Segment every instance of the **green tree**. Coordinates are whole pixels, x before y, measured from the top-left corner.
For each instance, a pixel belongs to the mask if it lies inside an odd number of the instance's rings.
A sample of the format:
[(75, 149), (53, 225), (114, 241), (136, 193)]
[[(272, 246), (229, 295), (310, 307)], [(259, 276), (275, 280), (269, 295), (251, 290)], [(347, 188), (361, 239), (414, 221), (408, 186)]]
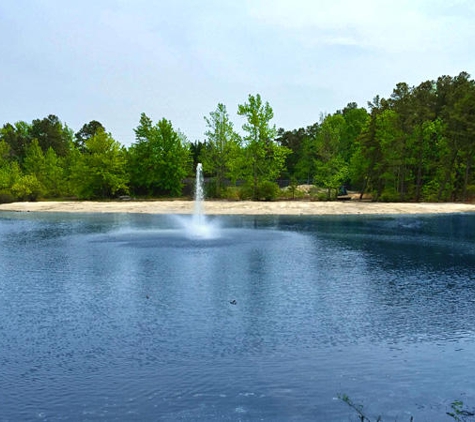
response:
[(8, 144), (10, 148), (9, 152), (9, 156), (16, 161), (21, 164), (24, 158), (26, 149), (31, 140), (30, 133), (30, 125), (23, 121), (19, 121), (13, 125), (9, 123), (5, 124), (0, 130), (0, 140), (4, 141)]
[(33, 120), (30, 130), (30, 135), (31, 139), (36, 138), (43, 152), (46, 152), (51, 146), (58, 156), (65, 156), (70, 150), (73, 138), (73, 134), (71, 130), (59, 120), (57, 116), (53, 115), (49, 115), (49, 116), (40, 120), (40, 119)]
[(45, 172), (45, 157), (43, 151), (39, 145), (38, 140), (35, 138), (26, 148), (26, 152), (23, 164), (23, 169), (25, 174), (34, 175), (38, 178), (42, 176)]
[(76, 187), (76, 192), (79, 197), (87, 199), (110, 198), (120, 193), (128, 193), (128, 178), (126, 156), (126, 151), (118, 142), (113, 139), (111, 135), (99, 129), (94, 136), (86, 140), (85, 145), (85, 152), (81, 154), (76, 152), (76, 158), (72, 175), (73, 182)]
[(21, 175), (17, 180), (12, 186), (11, 189), (12, 194), (17, 198), (21, 200), (35, 201), (44, 194), (44, 188), (43, 186), (34, 175)]
[(238, 106), (238, 115), (245, 117), (247, 121), (243, 126), (245, 133), (246, 131), (244, 153), (247, 166), (244, 175), (252, 191), (251, 195), (254, 200), (259, 199), (259, 189), (260, 185), (266, 186), (266, 191), (269, 182), (275, 182), (276, 178), (280, 175), (285, 168), (285, 160), (287, 156), (291, 151), (287, 148), (277, 144), (274, 139), (277, 134), (276, 128), (270, 122), (274, 116), (273, 111), (268, 102), (263, 103), (261, 97), (258, 93), (256, 96), (249, 95), (248, 102)]
[(42, 192), (45, 196), (52, 197), (58, 197), (67, 193), (65, 184), (64, 171), (62, 164), (63, 160), (59, 158), (51, 147), (47, 151), (45, 155), (35, 138), (31, 143), (27, 148), (23, 166), (24, 174), (34, 176), (42, 187)]
[(369, 118), (369, 115), (366, 109), (362, 107), (358, 107), (357, 103), (352, 102), (345, 107), (341, 113), (345, 120), (346, 124), (342, 126), (340, 136), (340, 141), (341, 155), (345, 162), (349, 164), (354, 153), (357, 147), (357, 140), (366, 124)]
[(152, 120), (142, 112), (139, 125), (135, 130), (137, 142), (131, 145), (129, 149), (129, 165), (132, 189), (139, 194), (154, 195), (164, 195), (181, 196), (184, 178), (190, 173), (191, 161), (190, 149), (184, 135), (174, 129), (170, 121), (163, 119), (154, 125)]
[(205, 143), (201, 141), (195, 141), (189, 145), (192, 162), (192, 169), (196, 169), (198, 163), (202, 162), (202, 151), (203, 151), (205, 147)]
[[(424, 122), (421, 129), (421, 134), (423, 150), (419, 153), (422, 155), (421, 160), (420, 178), (421, 182), (420, 187), (420, 193), (418, 190), (415, 200), (436, 201), (440, 200), (440, 192), (444, 198), (450, 198), (452, 189), (445, 182), (445, 168), (450, 167), (445, 161), (451, 158), (450, 148), (445, 135), (446, 130), (442, 119), (438, 118), (433, 121)], [(418, 176), (416, 183), (420, 180)]]
[(435, 84), (431, 81), (427, 81), (412, 89), (411, 94), (411, 100), (409, 110), (409, 116), (406, 117), (410, 122), (411, 127), (408, 134), (408, 143), (407, 143), (409, 154), (408, 163), (413, 177), (414, 191), (413, 197), (417, 201), (421, 200), (423, 186), (431, 180), (434, 166), (438, 159), (435, 141), (436, 137), (431, 135), (432, 131), (431, 128), (435, 118), (435, 111), (436, 97)]
[(468, 74), (460, 76), (467, 79), (462, 81), (455, 94), (456, 99), (449, 113), (447, 121), (449, 131), (448, 135), (453, 139), (457, 146), (456, 165), (455, 167), (457, 174), (456, 194), (459, 200), (467, 200), (469, 196), (475, 195), (475, 183), (473, 175), (473, 171), (475, 151), (475, 81), (468, 80)]
[(100, 130), (106, 132), (105, 128), (99, 121), (93, 120), (88, 123), (83, 125), (79, 131), (75, 133), (74, 138), (74, 143), (75, 147), (79, 149), (82, 153), (85, 149), (85, 145), (86, 141), (95, 135)]
[(382, 157), (378, 164), (380, 179), (379, 188), (377, 191), (377, 199), (391, 200), (392, 201), (403, 199), (403, 194), (406, 188), (407, 175), (406, 156), (406, 140), (404, 132), (400, 129), (399, 122), (399, 116), (396, 111), (387, 108), (376, 117), (376, 136), (379, 141)]
[(209, 117), (205, 117), (206, 124), (208, 129), (205, 133), (207, 140), (201, 152), (201, 156), (204, 171), (213, 175), (215, 184), (215, 195), (221, 198), (226, 179), (232, 179), (236, 180), (238, 176), (237, 171), (240, 167), (239, 160), (241, 156), (241, 140), (238, 134), (234, 130), (225, 106), (219, 103), (215, 111), (211, 112)]
[(315, 162), (317, 157), (316, 138), (319, 128), (319, 123), (315, 124), (306, 128), (300, 128), (296, 130), (286, 131), (279, 129), (278, 134), (277, 143), (288, 148), (291, 152), (286, 156), (285, 170), (286, 168), (285, 176), (286, 178), (304, 181), (309, 184), (311, 183), (316, 171)]
[(360, 200), (365, 193), (374, 191), (381, 192), (382, 188), (381, 183), (381, 165), (379, 164), (382, 160), (382, 153), (379, 141), (377, 137), (377, 123), (378, 117), (387, 107), (387, 101), (377, 96), (372, 101), (367, 103), (370, 110), (370, 116), (366, 123), (363, 127), (360, 135), (357, 137), (355, 150), (350, 160), (350, 166), (349, 170), (351, 179), (354, 186), (359, 187), (361, 193)]
[(329, 200), (332, 195), (332, 190), (337, 196), (338, 188), (348, 180), (349, 173), (348, 166), (343, 157), (342, 134), (346, 124), (344, 117), (341, 114), (327, 115), (322, 122), (316, 138), (316, 148), (317, 152), (316, 167), (314, 178), (314, 183), (327, 189), (327, 196)]
[(8, 143), (4, 140), (0, 140), (0, 203), (5, 202), (12, 202), (15, 198), (11, 190), (12, 186), (22, 177), (21, 170), (19, 164), (15, 161), (11, 159), (10, 151), (10, 147)]

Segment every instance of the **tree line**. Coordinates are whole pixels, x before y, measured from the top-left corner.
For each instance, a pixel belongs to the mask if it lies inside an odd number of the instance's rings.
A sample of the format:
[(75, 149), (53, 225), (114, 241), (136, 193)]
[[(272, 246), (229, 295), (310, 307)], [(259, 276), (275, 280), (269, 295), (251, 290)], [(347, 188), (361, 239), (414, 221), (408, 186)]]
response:
[(165, 118), (155, 122), (143, 112), (135, 129), (135, 142), (127, 148), (116, 141), (99, 121), (90, 121), (76, 133), (54, 115), (28, 122), (5, 123), (0, 130), (0, 202), (46, 198), (110, 199), (123, 195), (139, 197), (179, 197), (183, 195), (186, 180), (193, 177), (196, 164), (201, 161), (207, 178), (207, 195), (211, 197), (268, 200), (279, 197), (281, 191), (277, 182), (283, 180), (292, 187), (301, 184), (314, 185), (326, 199), (334, 198), (342, 186), (381, 201), (469, 201), (475, 197), (474, 157), (475, 153), (475, 83), (466, 72), (453, 77), (443, 76), (414, 86), (398, 83), (388, 99), (376, 97), (364, 108), (352, 103), (334, 113), (320, 116), (319, 121), (307, 127), (291, 130), (277, 129), (273, 123), (273, 108), (258, 95), (249, 95), (245, 103), (238, 105), (237, 115), (243, 119), (242, 136), (237, 132), (225, 105), (220, 103), (205, 119), (206, 129), (204, 141), (191, 142)]

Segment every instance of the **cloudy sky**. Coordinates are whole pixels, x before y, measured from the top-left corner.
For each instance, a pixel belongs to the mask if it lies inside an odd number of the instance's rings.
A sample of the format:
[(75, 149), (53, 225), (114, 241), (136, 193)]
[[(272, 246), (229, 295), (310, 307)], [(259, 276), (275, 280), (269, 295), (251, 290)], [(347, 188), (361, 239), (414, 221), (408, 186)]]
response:
[(237, 130), (241, 131), (243, 119), (236, 114), (238, 104), (246, 102), (249, 94), (259, 93), (273, 108), (275, 125), (289, 130), (310, 125), (318, 121), (322, 113), (332, 113), (353, 101), (364, 107), (376, 95), (388, 97), (398, 81), (414, 85), (442, 75), (454, 76), (465, 70), (474, 77), (475, 2), (471, 0), (162, 0), (3, 0), (0, 4), (0, 124), (22, 120), (29, 122), (53, 113), (75, 131), (91, 120), (98, 120), (123, 145), (134, 143), (134, 132), (143, 111), (156, 122), (165, 116), (192, 141), (203, 140), (206, 128), (204, 118), (220, 103), (225, 104)]

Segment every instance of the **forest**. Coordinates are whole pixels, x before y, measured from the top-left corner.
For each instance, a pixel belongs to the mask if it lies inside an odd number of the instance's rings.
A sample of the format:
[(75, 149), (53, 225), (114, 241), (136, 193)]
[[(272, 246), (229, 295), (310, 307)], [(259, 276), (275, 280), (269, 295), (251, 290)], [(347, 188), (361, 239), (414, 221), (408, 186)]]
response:
[(317, 122), (305, 128), (278, 130), (272, 122), (274, 115), (272, 107), (257, 94), (248, 96), (247, 101), (237, 106), (237, 115), (242, 121), (242, 135), (237, 132), (225, 105), (221, 103), (205, 117), (206, 129), (203, 141), (191, 142), (165, 118), (155, 122), (142, 112), (135, 130), (135, 141), (127, 148), (115, 139), (99, 121), (85, 123), (76, 133), (55, 115), (27, 122), (4, 123), (0, 131), (0, 202), (28, 200), (72, 198), (98, 200), (113, 199), (125, 196), (143, 199), (168, 197), (173, 198), (192, 195), (191, 184), (197, 162), (202, 162), (206, 178), (206, 195), (211, 198), (266, 200), (302, 197), (298, 185), (311, 185), (312, 199), (321, 200), (335, 199), (342, 187), (376, 201), (455, 201), (472, 202), (475, 198), (474, 158), (475, 154), (475, 84), (468, 73), (462, 72), (456, 76), (443, 76), (410, 87), (407, 83), (398, 83), (388, 98), (376, 97), (363, 108), (353, 102), (332, 114), (321, 115)]

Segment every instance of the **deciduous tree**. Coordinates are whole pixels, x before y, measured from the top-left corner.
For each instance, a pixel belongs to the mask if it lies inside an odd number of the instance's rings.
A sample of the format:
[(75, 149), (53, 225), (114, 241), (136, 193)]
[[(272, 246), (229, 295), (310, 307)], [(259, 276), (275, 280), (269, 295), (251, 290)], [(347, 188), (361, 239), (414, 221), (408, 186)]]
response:
[(153, 195), (164, 195), (181, 196), (184, 178), (189, 174), (191, 165), (191, 156), (189, 146), (184, 135), (174, 129), (170, 121), (163, 119), (154, 124), (146, 114), (142, 113), (139, 126), (135, 130), (137, 140), (129, 149), (129, 166), (131, 177), (131, 183), (133, 190), (140, 194)]
[(79, 197), (87, 199), (110, 198), (118, 194), (128, 192), (128, 178), (126, 156), (126, 151), (118, 142), (113, 139), (111, 135), (99, 129), (94, 136), (86, 140), (85, 145), (85, 152), (81, 154), (76, 153), (76, 160), (74, 164), (74, 170), (72, 174), (74, 184), (76, 188), (76, 192)]
[(215, 111), (211, 112), (209, 117), (205, 117), (206, 124), (208, 129), (205, 134), (207, 138), (201, 153), (204, 171), (213, 175), (215, 183), (215, 196), (221, 197), (225, 184), (225, 180), (230, 179), (235, 181), (239, 176), (239, 170), (242, 166), (242, 161), (241, 140), (238, 134), (234, 130), (233, 126), (226, 109), (225, 105), (220, 103), (217, 107)]
[(270, 123), (274, 116), (273, 111), (268, 102), (263, 102), (260, 95), (258, 94), (254, 96), (249, 94), (248, 102), (238, 106), (238, 115), (245, 117), (247, 122), (242, 126), (246, 133), (244, 150), (247, 164), (245, 177), (252, 190), (252, 199), (259, 199), (259, 186), (267, 182), (274, 182), (284, 169), (286, 156), (291, 152), (288, 148), (279, 145), (274, 141), (277, 133), (275, 126)]

